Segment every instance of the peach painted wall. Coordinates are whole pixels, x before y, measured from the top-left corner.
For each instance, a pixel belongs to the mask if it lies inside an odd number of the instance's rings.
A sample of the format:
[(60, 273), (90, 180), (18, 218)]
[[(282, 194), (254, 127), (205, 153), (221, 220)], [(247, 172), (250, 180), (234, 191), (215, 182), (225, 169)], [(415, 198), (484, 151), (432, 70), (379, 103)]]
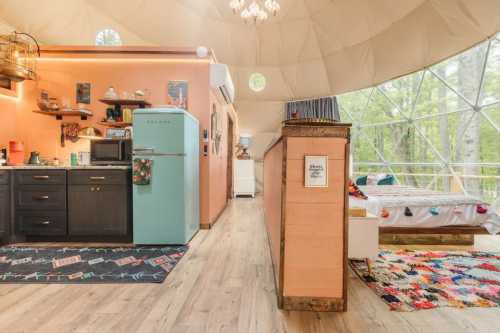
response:
[(217, 218), (224, 209), (227, 203), (227, 172), (228, 150), (228, 113), (225, 105), (222, 104), (215, 94), (211, 91), (210, 96), (211, 111), (212, 113), (215, 107), (220, 116), (220, 128), (222, 135), (219, 153), (215, 152), (212, 145), (209, 146), (209, 195), (210, 199), (209, 208), (209, 219), (210, 223), (215, 223)]
[(0, 149), (7, 147), (9, 140), (15, 139), (16, 135), (16, 123), (17, 101), (9, 97), (0, 96)]
[[(187, 80), (189, 84), (188, 91), (189, 104), (188, 109), (200, 122), (200, 136), (205, 129), (210, 129), (211, 102), (215, 97), (210, 97), (209, 80), (209, 61), (201, 61), (186, 59), (159, 59), (158, 55), (152, 56), (152, 61), (144, 60), (149, 55), (129, 56), (121, 58), (117, 55), (102, 57), (96, 60), (91, 57), (65, 53), (64, 58), (56, 58), (52, 55), (45, 55), (42, 51), (42, 57), (39, 61), (37, 70), (40, 78), (37, 82), (27, 81), (23, 82), (23, 98), (16, 102), (0, 97), (0, 147), (7, 145), (9, 139), (15, 138), (25, 143), (26, 159), (32, 150), (39, 151), (42, 157), (46, 159), (59, 158), (62, 162), (67, 163), (71, 152), (89, 151), (90, 147), (89, 141), (81, 139), (75, 143), (66, 141), (66, 147), (60, 147), (60, 121), (48, 116), (31, 112), (37, 108), (36, 102), (41, 90), (47, 90), (51, 96), (69, 100), (72, 105), (76, 104), (76, 83), (91, 83), (91, 104), (87, 106), (95, 115), (84, 122), (75, 117), (64, 118), (63, 122), (78, 122), (82, 127), (91, 125), (105, 129), (96, 124), (104, 118), (106, 106), (98, 101), (110, 85), (120, 92), (125, 91), (130, 93), (138, 89), (149, 89), (151, 93), (150, 102), (155, 106), (167, 104), (167, 85), (169, 80)], [(227, 197), (225, 191), (227, 148), (227, 128), (221, 146), (221, 155), (215, 156), (211, 154), (207, 157), (200, 153), (200, 223), (209, 224), (223, 210), (222, 198)], [(227, 114), (223, 113), (225, 123), (227, 125)], [(209, 158), (214, 158), (213, 163), (209, 163)], [(200, 138), (200, 152), (203, 146)], [(209, 182), (210, 179), (218, 180)]]

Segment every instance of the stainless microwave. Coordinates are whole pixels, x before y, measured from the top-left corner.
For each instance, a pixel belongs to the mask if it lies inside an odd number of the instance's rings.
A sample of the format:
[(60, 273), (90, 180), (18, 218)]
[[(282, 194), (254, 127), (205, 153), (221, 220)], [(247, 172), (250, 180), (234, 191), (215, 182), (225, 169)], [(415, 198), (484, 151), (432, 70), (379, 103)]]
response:
[(132, 163), (132, 141), (129, 139), (106, 139), (102, 140), (91, 140), (91, 165), (128, 165)]

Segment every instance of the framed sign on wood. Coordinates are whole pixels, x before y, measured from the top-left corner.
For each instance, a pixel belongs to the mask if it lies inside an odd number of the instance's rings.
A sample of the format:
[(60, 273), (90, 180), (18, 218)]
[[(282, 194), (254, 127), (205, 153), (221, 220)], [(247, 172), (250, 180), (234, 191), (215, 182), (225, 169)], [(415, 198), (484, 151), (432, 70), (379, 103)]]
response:
[(305, 187), (328, 187), (328, 156), (305, 156)]

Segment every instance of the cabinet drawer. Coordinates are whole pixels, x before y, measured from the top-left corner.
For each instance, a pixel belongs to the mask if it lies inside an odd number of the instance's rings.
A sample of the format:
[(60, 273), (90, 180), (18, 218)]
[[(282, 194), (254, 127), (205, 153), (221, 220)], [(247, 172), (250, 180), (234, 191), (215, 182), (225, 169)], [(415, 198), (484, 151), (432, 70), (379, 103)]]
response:
[(0, 170), (0, 185), (4, 185), (9, 184), (9, 171), (7, 170)]
[(66, 185), (66, 170), (16, 170), (15, 173), (15, 177), (16, 185)]
[(131, 182), (129, 170), (71, 170), (69, 173), (69, 184), (74, 185), (90, 185), (95, 184), (124, 185)]
[(39, 236), (53, 236), (66, 235), (67, 229), (67, 224), (66, 213), (58, 211), (34, 212), (27, 211), (23, 212), (16, 212), (16, 228), (18, 232), (26, 235)]
[(40, 185), (23, 185), (16, 188), (15, 195), (15, 205), (16, 209), (31, 210), (66, 210), (66, 187), (63, 185), (44, 186)]

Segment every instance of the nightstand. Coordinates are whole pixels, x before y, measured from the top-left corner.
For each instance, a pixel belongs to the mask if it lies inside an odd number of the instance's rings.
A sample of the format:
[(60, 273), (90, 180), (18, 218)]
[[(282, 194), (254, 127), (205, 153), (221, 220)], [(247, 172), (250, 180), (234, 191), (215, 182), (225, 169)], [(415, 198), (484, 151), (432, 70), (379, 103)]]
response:
[(371, 260), (373, 261), (377, 259), (379, 250), (379, 233), (378, 218), (368, 213), (366, 217), (349, 217), (348, 259), (365, 259), (370, 273), (371, 275), (371, 270), (369, 262)]

